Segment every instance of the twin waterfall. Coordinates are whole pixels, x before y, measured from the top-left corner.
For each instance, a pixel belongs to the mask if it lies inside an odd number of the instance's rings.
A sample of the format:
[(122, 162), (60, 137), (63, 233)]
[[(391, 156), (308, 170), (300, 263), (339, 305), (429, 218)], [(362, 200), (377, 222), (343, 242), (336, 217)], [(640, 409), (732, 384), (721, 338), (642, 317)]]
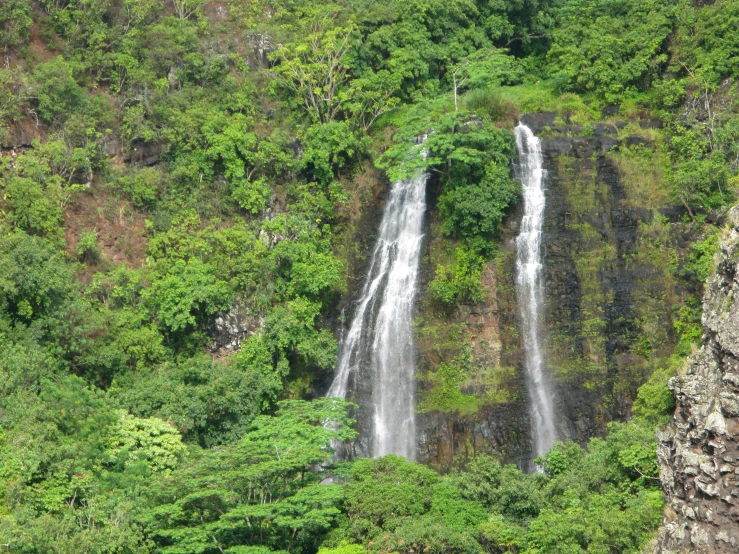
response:
[[(422, 228), (426, 205), (425, 201), (427, 174), (419, 172), (414, 178), (395, 182), (392, 186), (363, 288), (349, 328), (342, 341), (336, 375), (327, 396), (346, 398), (350, 389), (355, 393), (361, 381), (369, 391), (368, 405), (361, 407), (371, 421), (360, 422), (365, 431), (367, 444), (364, 454), (378, 457), (392, 452), (413, 461), (416, 449), (415, 416), (415, 353), (413, 340), (412, 319), (423, 237)], [(556, 439), (552, 391), (545, 374), (541, 341), (540, 313), (543, 303), (541, 241), (545, 204), (543, 158), (539, 140), (527, 126), (520, 124), (515, 130), (520, 163), (518, 168), (523, 187), (524, 213), (517, 242), (516, 281), (530, 402), (534, 453), (537, 457), (549, 450)]]
[(365, 283), (349, 329), (342, 341), (336, 375), (327, 396), (346, 398), (351, 378), (369, 381), (374, 412), (371, 422), (359, 422), (372, 428), (368, 453), (376, 458), (392, 452), (411, 460), (415, 458), (416, 443), (415, 420), (415, 369), (416, 355), (413, 342), (412, 319), (423, 237), (422, 228), (426, 207), (425, 201), (427, 174), (419, 172), (414, 178), (395, 182), (392, 186), (382, 219), (377, 243), (373, 252)]
[(524, 201), (524, 211), (519, 234), (517, 238), (516, 279), (517, 296), (523, 340), (532, 425), (533, 453), (538, 456), (548, 451), (557, 437), (555, 426), (552, 389), (545, 374), (541, 340), (541, 328), (540, 319), (544, 296), (542, 277), (541, 241), (545, 203), (543, 158), (540, 141), (527, 126), (520, 124), (515, 130), (519, 161), (518, 171), (522, 182)]

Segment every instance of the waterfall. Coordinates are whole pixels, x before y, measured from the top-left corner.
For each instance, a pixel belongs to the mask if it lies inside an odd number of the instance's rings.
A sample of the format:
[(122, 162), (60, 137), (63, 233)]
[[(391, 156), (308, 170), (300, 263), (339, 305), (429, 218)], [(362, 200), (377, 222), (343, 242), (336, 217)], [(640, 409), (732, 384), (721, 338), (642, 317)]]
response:
[(557, 437), (553, 403), (553, 391), (545, 372), (541, 341), (541, 327), (540, 318), (543, 299), (541, 245), (545, 200), (543, 158), (540, 141), (527, 126), (520, 124), (515, 129), (516, 142), (519, 155), (519, 172), (523, 187), (524, 211), (519, 235), (516, 240), (517, 251), (516, 268), (516, 286), (523, 339), (528, 390), (531, 406), (532, 434), (535, 456), (548, 452)]
[(397, 181), (392, 185), (380, 226), (378, 238), (371, 259), (365, 282), (350, 325), (341, 342), (336, 374), (327, 396), (346, 398), (349, 391), (351, 379), (369, 380), (371, 391), (372, 421), (360, 422), (361, 427), (368, 429), (371, 455), (377, 457), (390, 453), (401, 455), (410, 460), (414, 460), (416, 447), (415, 426), (415, 353), (412, 331), (412, 318), (423, 236), (422, 227), (426, 207), (425, 192), (428, 175), (419, 171), (413, 178)]

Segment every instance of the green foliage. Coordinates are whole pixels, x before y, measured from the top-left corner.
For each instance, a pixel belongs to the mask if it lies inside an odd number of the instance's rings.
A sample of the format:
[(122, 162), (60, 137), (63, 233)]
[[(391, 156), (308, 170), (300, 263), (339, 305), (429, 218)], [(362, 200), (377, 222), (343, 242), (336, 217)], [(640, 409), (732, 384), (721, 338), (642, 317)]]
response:
[(493, 120), (502, 120), (508, 115), (515, 111), (515, 106), (508, 100), (504, 99), (500, 90), (496, 88), (480, 88), (471, 91), (464, 96), (463, 103), (463, 107), (471, 112), (476, 113), (481, 111)]
[[(438, 200), (439, 211), (443, 232), (450, 237), (462, 239), (464, 244), (455, 251), (456, 263), (452, 266), (439, 265), (436, 270), (436, 277), (430, 286), (433, 296), (440, 304), (450, 307), (462, 301), (481, 302), (485, 295), (479, 281), (487, 260), (494, 251), (494, 240), (508, 208), (516, 201), (519, 187), (510, 177), (510, 166), (514, 153), (513, 137), (510, 132), (496, 127), (487, 119), (467, 112), (447, 112), (444, 104), (428, 102), (415, 107), (407, 113), (395, 137), (396, 144), (385, 152), (377, 161), (378, 166), (387, 169), (391, 178), (405, 178), (415, 171), (424, 170), (438, 174), (442, 185), (442, 192)], [(415, 137), (430, 132), (422, 144), (416, 144)]]
[(502, 465), (495, 459), (488, 456), (479, 456), (473, 459), (464, 473), (459, 472), (452, 474), (452, 480), (457, 484), (463, 498), (479, 501), (487, 510), (511, 520), (527, 521), (537, 516), (544, 501), (543, 492), (540, 488), (539, 478), (534, 475), (528, 475), (521, 472), (513, 465)]
[(449, 235), (457, 234), (467, 238), (493, 235), (499, 228), (502, 223), (507, 208), (515, 202), (519, 188), (517, 184), (510, 179), (510, 169), (506, 164), (490, 163), (484, 167), (484, 175), (479, 181), (457, 186), (453, 189), (445, 192), (439, 199), (439, 206), (440, 214), (444, 220), (444, 231)]
[(551, 476), (545, 490), (553, 495), (530, 525), (526, 537), (527, 547), (534, 551), (541, 549), (554, 552), (593, 551), (607, 551), (614, 543), (623, 551), (637, 552), (639, 547), (651, 538), (651, 533), (660, 523), (663, 503), (662, 494), (657, 485), (656, 477), (655, 440), (651, 425), (632, 423), (613, 426), (606, 440), (592, 439), (586, 452), (575, 445), (558, 445), (542, 461), (546, 474)]
[(445, 479), (393, 456), (375, 460), (360, 460), (353, 464), (351, 480), (345, 485), (345, 507), (347, 519), (340, 524), (344, 530), (336, 535), (360, 538), (369, 550), (407, 552), (415, 551), (472, 553), (486, 551), (553, 552), (606, 551), (614, 543), (623, 551), (635, 552), (648, 541), (661, 520), (663, 497), (654, 479), (657, 472), (653, 428), (642, 419), (635, 423), (613, 425), (606, 440), (593, 439), (586, 450), (573, 443), (560, 443), (540, 461), (545, 473), (524, 474), (513, 465), (503, 466), (492, 457), (480, 456), (473, 459), (464, 471), (455, 471)]
[(320, 485), (323, 472), (310, 469), (329, 460), (332, 452), (330, 441), (351, 439), (356, 435), (349, 427), (353, 422), (346, 417), (346, 404), (336, 399), (321, 399), (311, 403), (301, 401), (281, 402), (275, 416), (259, 416), (253, 423), (249, 432), (236, 444), (228, 448), (205, 452), (188, 467), (164, 477), (153, 486), (156, 504), (145, 516), (150, 536), (163, 551), (193, 551), (204, 552), (238, 546), (260, 546), (291, 551), (314, 548), (316, 537), (329, 528), (340, 513), (338, 507), (344, 495), (339, 485)]
[(274, 70), (279, 79), (278, 83), (299, 101), (301, 106), (313, 121), (323, 124), (332, 122), (341, 116), (342, 109), (349, 101), (353, 94), (348, 90), (350, 85), (348, 52), (350, 52), (353, 29), (338, 26), (329, 29), (318, 26), (310, 33), (300, 37), (299, 41), (282, 47), (272, 56), (280, 62)]
[(459, 412), (463, 414), (476, 411), (479, 400), (475, 395), (465, 394), (461, 391), (461, 387), (468, 379), (472, 362), (470, 354), (459, 356), (448, 363), (442, 362), (436, 372), (427, 376), (428, 385), (432, 387), (430, 391), (423, 394), (419, 403), (418, 411), (423, 412), (438, 410), (445, 412)]
[(320, 548), (317, 554), (366, 554), (367, 551), (360, 545), (343, 543), (335, 548)]
[(710, 139), (702, 133), (700, 129), (676, 126), (671, 137), (671, 151), (672, 171), (668, 176), (673, 188), (673, 196), (688, 208), (690, 216), (695, 217), (690, 206), (705, 206), (711, 208), (715, 208), (722, 205), (729, 199), (729, 195), (725, 192), (729, 172), (724, 160), (723, 153), (719, 150), (713, 150), (710, 143)]
[(144, 293), (143, 298), (155, 320), (172, 333), (182, 332), (196, 329), (198, 325), (203, 323), (205, 318), (227, 308), (231, 295), (226, 283), (217, 279), (211, 266), (204, 264), (198, 260), (178, 260), (163, 274), (156, 276), (151, 285)]
[(702, 81), (713, 84), (725, 77), (736, 74), (739, 69), (739, 40), (736, 35), (735, 26), (739, 18), (739, 5), (733, 0), (708, 4), (697, 10), (689, 10), (679, 20), (678, 31), (674, 47), (678, 58), (683, 65), (692, 68), (693, 75)]
[(138, 207), (142, 207), (151, 208), (155, 203), (157, 199), (161, 182), (161, 177), (159, 171), (154, 168), (143, 168), (138, 171), (121, 176), (115, 184), (115, 187), (122, 192)]
[(480, 541), (486, 551), (499, 552), (515, 552), (521, 543), (520, 538), (526, 533), (522, 527), (507, 521), (501, 516), (497, 514), (492, 514), (487, 521), (479, 526), (479, 531)]
[(480, 552), (480, 547), (468, 531), (485, 518), (485, 511), (479, 504), (463, 501), (457, 489), (444, 482), (432, 471), (392, 455), (376, 460), (360, 460), (353, 465), (351, 481), (345, 487), (346, 531), (356, 539), (367, 541), (375, 549), (408, 553), (417, 551), (466, 553), (471, 552)]
[(38, 85), (38, 109), (40, 117), (50, 123), (55, 122), (82, 107), (85, 101), (84, 91), (74, 79), (72, 66), (60, 56), (53, 60), (39, 65), (36, 69), (34, 77)]
[(694, 242), (690, 247), (691, 251), (682, 270), (683, 276), (687, 279), (695, 279), (704, 284), (708, 278), (715, 270), (715, 263), (714, 259), (719, 250), (720, 233), (716, 230), (708, 234), (703, 240)]
[(350, 528), (360, 535), (377, 533), (380, 526), (393, 530), (402, 518), (425, 513), (430, 507), (432, 486), (439, 482), (439, 476), (431, 470), (422, 466), (412, 464), (397, 456), (390, 455), (377, 460), (359, 460), (353, 465), (351, 480), (345, 488), (345, 502)]
[(675, 353), (679, 356), (689, 356), (699, 343), (703, 334), (703, 329), (701, 323), (701, 303), (694, 297), (688, 297), (685, 304), (678, 309), (678, 313), (673, 322), (673, 326), (679, 338)]
[(276, 366), (283, 374), (287, 372), (288, 358), (294, 356), (300, 359), (303, 363), (324, 368), (332, 366), (336, 362), (337, 352), (337, 344), (332, 334), (325, 330), (314, 332), (314, 325), (320, 309), (320, 305), (299, 297), (284, 304), (276, 306), (268, 315), (265, 324), (264, 342), (271, 351), (278, 353), (279, 359)]
[(262, 180), (244, 181), (235, 186), (232, 195), (233, 198), (242, 209), (251, 214), (258, 214), (264, 210), (270, 194), (270, 190), (267, 184)]
[(0, 304), (5, 318), (15, 325), (30, 325), (35, 322), (42, 327), (47, 319), (64, 317), (64, 310), (72, 304), (75, 287), (72, 269), (65, 264), (61, 253), (47, 242), (37, 237), (31, 237), (21, 233), (15, 233), (0, 239)]
[(450, 307), (462, 302), (480, 303), (485, 300), (487, 294), (481, 285), (480, 278), (485, 268), (485, 258), (464, 247), (458, 247), (455, 251), (456, 260), (454, 266), (437, 265), (435, 279), (429, 283), (429, 288), (434, 299), (442, 305)]
[(265, 136), (252, 130), (253, 121), (242, 114), (237, 114), (228, 120), (219, 114), (206, 122), (205, 138), (209, 146), (206, 154), (223, 169), (223, 175), (231, 183), (233, 199), (246, 211), (253, 214), (260, 213), (264, 208), (271, 194), (268, 179), (278, 173), (290, 168), (293, 164), (280, 141)]
[(18, 93), (19, 89), (23, 87), (27, 78), (23, 72), (16, 70), (6, 70), (0, 74), (0, 141), (5, 143), (9, 135), (9, 131), (5, 126), (16, 121), (22, 117), (23, 102)]
[(153, 370), (143, 372), (135, 377), (128, 373), (116, 379), (109, 391), (113, 401), (140, 418), (157, 418), (171, 422), (182, 434), (185, 440), (197, 442), (204, 447), (233, 442), (243, 436), (254, 418), (268, 408), (276, 398), (282, 387), (282, 380), (272, 367), (272, 356), (258, 340), (250, 339), (230, 363), (216, 363), (206, 357), (194, 358), (181, 363), (163, 365)]
[[(680, 271), (681, 275), (693, 292), (678, 309), (673, 321), (673, 327), (679, 339), (674, 353), (678, 356), (688, 356), (700, 344), (703, 334), (703, 329), (701, 319), (702, 307), (698, 294), (707, 279), (715, 270), (715, 257), (719, 250), (720, 231), (713, 227), (707, 227), (704, 239), (691, 244), (689, 252)], [(670, 375), (674, 374), (674, 370)]]
[(181, 442), (179, 433), (167, 422), (157, 418), (142, 419), (130, 415), (121, 410), (118, 427), (115, 431), (108, 447), (108, 453), (118, 463), (123, 463), (124, 467), (143, 462), (152, 472), (163, 471), (168, 471), (176, 468), (184, 454), (185, 449)]
[(47, 512), (59, 513), (65, 508), (85, 500), (85, 494), (94, 484), (95, 472), (99, 472), (107, 459), (106, 445), (116, 420), (115, 416), (105, 405), (100, 393), (89, 389), (82, 380), (73, 375), (54, 382), (42, 382), (38, 396), (18, 391), (4, 398), (4, 408), (13, 415), (5, 421), (0, 454), (6, 487), (4, 493), (6, 501), (18, 507), (19, 503), (37, 515)]
[(478, 89), (486, 87), (519, 84), (523, 77), (524, 70), (514, 56), (507, 55), (506, 51), (501, 49), (490, 49), (482, 48), (472, 53), (462, 60), (457, 66), (452, 69), (452, 77), (458, 89)]
[(618, 101), (624, 93), (645, 89), (649, 86), (654, 74), (667, 60), (665, 43), (673, 25), (672, 4), (663, 0), (652, 0), (646, 1), (632, 0), (616, 3), (599, 0), (584, 0), (566, 3), (556, 11), (559, 25), (553, 34), (553, 45), (547, 56), (552, 68), (551, 73), (562, 89), (583, 92), (594, 92), (609, 102)]
[(686, 94), (685, 83), (679, 79), (671, 79), (656, 82), (653, 89), (653, 93), (656, 101), (659, 107), (668, 109), (677, 108), (684, 99)]
[(528, 84), (509, 87), (502, 87), (500, 90), (501, 97), (504, 101), (511, 102), (519, 111), (524, 112), (556, 111), (559, 101), (550, 82), (539, 82), (532, 84)]
[(428, 516), (408, 521), (388, 537), (383, 537), (381, 544), (383, 549), (401, 554), (412, 554), (419, 551), (435, 554), (473, 554), (483, 552), (479, 545), (469, 533), (462, 533), (444, 525), (444, 521), (434, 516)]
[(101, 250), (97, 240), (97, 233), (92, 230), (89, 231), (84, 231), (79, 238), (76, 250), (77, 257), (82, 261), (95, 261), (101, 257)]
[(33, 23), (30, 1), (26, 0), (9, 0), (0, 7), (0, 45), (5, 48), (19, 45), (29, 36), (28, 29)]
[[(378, 159), (377, 166), (388, 169), (392, 179), (407, 177), (417, 168), (439, 171), (445, 187), (451, 190), (469, 182), (476, 182), (488, 177), (490, 186), (502, 183), (492, 166), (499, 164), (507, 168), (515, 152), (513, 134), (509, 131), (497, 128), (492, 123), (465, 112), (448, 112), (443, 103), (428, 103), (417, 106), (407, 114), (402, 126), (394, 138), (396, 144)], [(416, 144), (415, 137), (432, 131), (423, 144)], [(428, 153), (424, 156), (415, 155), (422, 151)]]
[(354, 133), (346, 122), (333, 122), (323, 125), (313, 125), (307, 129), (304, 141), (304, 152), (302, 158), (303, 165), (309, 176), (318, 183), (327, 186), (335, 176), (340, 176), (349, 172), (364, 153), (366, 148), (367, 142)]
[(0, 166), (3, 170), (0, 182), (3, 188), (6, 211), (4, 215), (11, 227), (30, 233), (61, 241), (61, 230), (62, 212), (75, 193), (83, 189), (83, 185), (71, 183), (79, 170), (89, 170), (89, 153), (83, 148), (71, 148), (62, 139), (52, 139), (43, 144), (34, 140), (33, 149), (29, 152), (18, 156), (13, 163), (8, 159), (0, 160)]

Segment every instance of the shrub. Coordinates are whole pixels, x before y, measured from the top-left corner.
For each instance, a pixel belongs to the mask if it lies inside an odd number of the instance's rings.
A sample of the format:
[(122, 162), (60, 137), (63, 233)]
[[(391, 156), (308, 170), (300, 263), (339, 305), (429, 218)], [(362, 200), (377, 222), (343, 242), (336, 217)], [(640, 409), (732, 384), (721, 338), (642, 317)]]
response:
[(98, 244), (96, 231), (92, 230), (87, 230), (82, 232), (77, 245), (76, 252), (77, 256), (81, 261), (86, 262), (96, 261), (100, 258), (101, 252), (100, 246)]

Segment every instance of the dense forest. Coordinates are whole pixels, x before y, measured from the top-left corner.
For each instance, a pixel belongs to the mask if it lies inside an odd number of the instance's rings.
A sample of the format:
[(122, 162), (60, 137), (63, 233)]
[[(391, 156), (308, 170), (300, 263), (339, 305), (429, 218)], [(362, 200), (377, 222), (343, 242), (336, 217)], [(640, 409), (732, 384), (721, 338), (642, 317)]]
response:
[[(295, 554), (428, 553), (636, 553), (646, 546), (661, 523), (664, 500), (658, 478), (655, 431), (670, 419), (675, 403), (666, 385), (701, 339), (700, 299), (721, 231), (717, 223), (739, 192), (739, 0), (126, 0), (1, 0), (0, 5), (0, 188), (0, 552), (29, 553)], [(590, 133), (609, 110), (622, 119), (660, 121), (651, 132), (652, 150), (636, 143), (626, 154), (658, 169), (667, 199), (682, 210), (681, 220), (698, 238), (670, 271), (690, 294), (675, 316), (676, 349), (641, 384), (630, 413), (586, 445), (562, 441), (538, 461), (542, 471), (529, 473), (482, 454), (441, 472), (396, 456), (335, 463), (332, 447), (355, 436), (349, 403), (322, 397), (336, 365), (338, 304), (355, 283), (366, 248), (356, 241), (363, 209), (373, 200), (366, 175), (393, 181), (420, 167), (432, 172), (440, 190), (434, 207), (439, 234), (453, 249), (427, 288), (440, 314), (461, 302), (483, 302), (482, 269), (498, 252), (501, 227), (520, 197), (511, 169), (517, 155), (512, 130), (522, 113), (549, 111)], [(219, 321), (235, 310), (252, 324), (237, 346), (214, 348)], [(414, 138), (428, 133), (423, 157)]]

